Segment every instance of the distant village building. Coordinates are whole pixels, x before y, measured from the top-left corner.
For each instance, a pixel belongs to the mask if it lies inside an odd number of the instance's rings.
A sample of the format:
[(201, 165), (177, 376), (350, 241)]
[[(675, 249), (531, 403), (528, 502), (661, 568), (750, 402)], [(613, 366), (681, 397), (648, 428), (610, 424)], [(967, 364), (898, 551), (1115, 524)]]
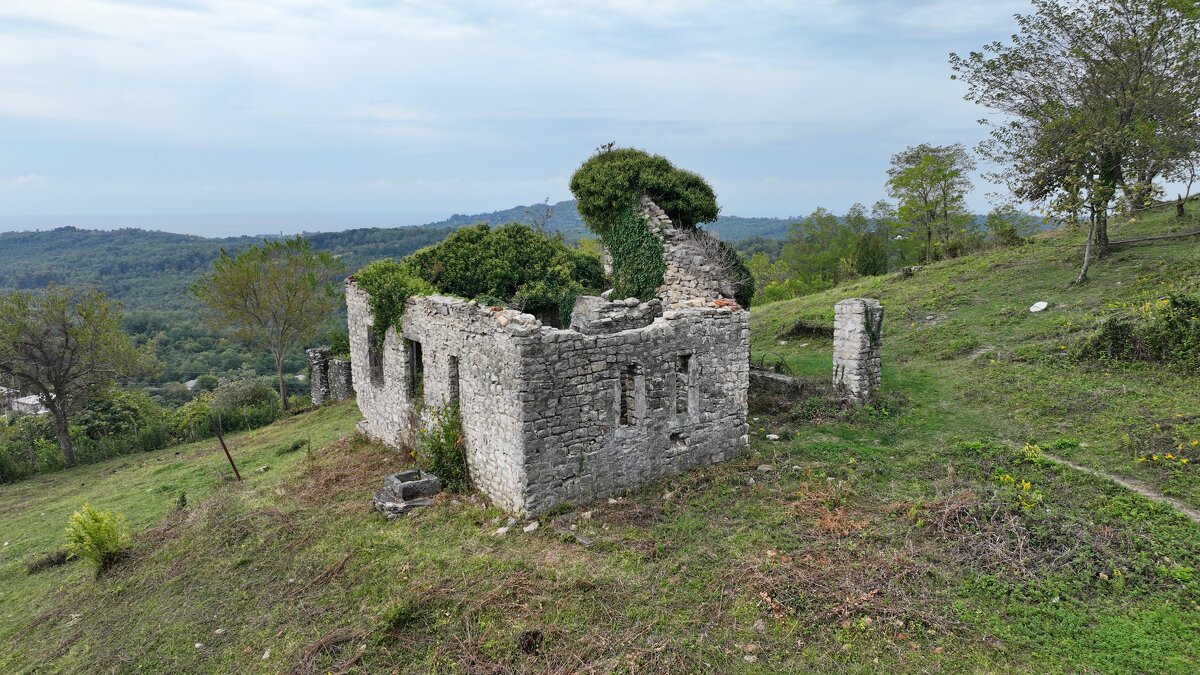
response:
[(434, 296), (410, 297), (400, 327), (374, 325), (367, 293), (348, 278), (346, 290), (353, 384), (364, 418), (360, 430), (398, 448), (414, 441), (413, 434), (434, 410), (450, 404), (459, 406), (469, 469), (475, 485), (506, 511), (526, 515), (542, 514), (561, 504), (583, 502), (615, 494), (665, 476), (733, 458), (748, 448), (749, 313), (735, 302), (736, 287), (730, 270), (712, 257), (716, 242), (701, 230), (677, 227), (657, 205), (644, 198), (641, 209), (649, 230), (664, 244), (665, 280), (652, 301), (579, 297), (567, 328), (547, 327), (532, 315), (457, 298)]
[(12, 408), (14, 413), (30, 415), (39, 415), (46, 414), (48, 411), (44, 406), (41, 398), (36, 395), (29, 395), (14, 400)]

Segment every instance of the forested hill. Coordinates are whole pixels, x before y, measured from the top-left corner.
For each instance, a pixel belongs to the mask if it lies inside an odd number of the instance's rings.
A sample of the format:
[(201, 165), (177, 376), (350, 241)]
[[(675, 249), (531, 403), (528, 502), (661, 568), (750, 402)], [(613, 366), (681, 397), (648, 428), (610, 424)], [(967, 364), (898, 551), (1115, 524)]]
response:
[[(552, 205), (540, 204), (514, 207), (510, 209), (489, 213), (469, 215), (456, 214), (445, 220), (428, 225), (434, 227), (459, 227), (479, 222), (498, 224), (508, 222), (542, 223), (549, 230), (561, 232), (570, 241), (589, 235), (577, 210), (575, 200), (565, 200)], [(723, 240), (734, 242), (753, 237), (783, 239), (786, 235), (790, 224), (802, 218), (757, 218), (722, 215), (716, 222), (705, 225), (704, 229), (717, 234)]]
[[(49, 284), (97, 288), (122, 301), (127, 311), (156, 311), (190, 309), (192, 305), (187, 292), (191, 283), (212, 265), (222, 248), (232, 252), (259, 240), (255, 237), (210, 238), (137, 229), (91, 230), (65, 227), (47, 231), (0, 233), (0, 290), (41, 288)], [(574, 240), (586, 234), (572, 200), (549, 206), (543, 205), (523, 206), (487, 214), (455, 215), (442, 222), (413, 227), (373, 228), (306, 234), (316, 248), (341, 257), (350, 272), (375, 258), (400, 257), (441, 240), (453, 229), (474, 223), (537, 222)], [(733, 242), (750, 236), (783, 237), (790, 221), (782, 219), (725, 217), (711, 228)]]
[[(48, 231), (0, 233), (0, 289), (36, 289), (52, 284), (97, 288), (122, 301), (127, 310), (172, 310), (192, 307), (187, 288), (203, 272), (209, 270), (223, 248), (232, 252), (260, 240), (254, 237), (210, 238), (136, 229), (88, 230), (66, 227)], [(351, 271), (372, 259), (401, 256), (441, 240), (450, 232), (448, 227), (375, 228), (307, 235), (318, 249), (329, 251), (342, 258)]]

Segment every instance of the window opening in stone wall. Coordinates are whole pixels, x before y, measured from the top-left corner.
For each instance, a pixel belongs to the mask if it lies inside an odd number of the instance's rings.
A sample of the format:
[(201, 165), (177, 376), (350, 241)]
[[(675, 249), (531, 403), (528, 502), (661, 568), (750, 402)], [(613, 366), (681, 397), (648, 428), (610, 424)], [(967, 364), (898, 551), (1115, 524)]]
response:
[(406, 339), (405, 343), (407, 350), (407, 383), (410, 400), (420, 402), (423, 398), (424, 378), (421, 342)]
[(458, 356), (450, 356), (448, 363), (448, 375), (449, 403), (454, 406), (458, 406), (460, 402), (459, 362)]
[(692, 354), (683, 354), (678, 356), (676, 360), (675, 377), (676, 414), (690, 414), (691, 383), (690, 372)]
[(628, 364), (622, 371), (621, 375), (620, 406), (619, 425), (624, 426), (632, 426), (637, 424), (636, 401), (636, 390), (639, 368), (638, 364)]
[(373, 385), (380, 386), (384, 385), (384, 374), (382, 352), (383, 349), (382, 340), (378, 339), (374, 328), (368, 326), (367, 333), (369, 374), (370, 380)]

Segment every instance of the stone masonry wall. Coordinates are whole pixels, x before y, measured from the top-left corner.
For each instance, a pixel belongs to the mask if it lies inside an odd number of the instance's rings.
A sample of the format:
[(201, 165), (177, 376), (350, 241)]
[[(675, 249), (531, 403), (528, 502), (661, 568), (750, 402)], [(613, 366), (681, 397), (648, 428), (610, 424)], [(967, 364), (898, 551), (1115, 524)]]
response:
[[(371, 378), (369, 333), (374, 330), (365, 292), (349, 281), (346, 286), (354, 383), (364, 420), (361, 431), (394, 447), (408, 447), (415, 441), (415, 430), (429, 423), (432, 411), (457, 400), (463, 424), (469, 470), (477, 486), (504, 509), (520, 512), (519, 497), (523, 480), (520, 457), (522, 416), (519, 354), (513, 340), (541, 326), (532, 316), (511, 310), (493, 312), (475, 302), (439, 296), (410, 298), (402, 322), (401, 333), (390, 327), (382, 348), (382, 377)], [(414, 344), (420, 344), (420, 368), (416, 367)], [(423, 406), (413, 405), (419, 393)]]
[(330, 399), (335, 402), (344, 401), (354, 396), (351, 362), (347, 360), (330, 358), (327, 364), (327, 375)]
[(881, 358), (883, 308), (878, 300), (857, 298), (840, 301), (835, 307), (835, 320), (833, 370), (834, 385), (841, 394), (853, 403), (867, 403), (872, 399), (879, 388), (881, 380)]
[(735, 457), (747, 448), (747, 396), (749, 361), (748, 313), (729, 309), (689, 309), (669, 312), (646, 327), (609, 334), (587, 335), (565, 330), (552, 330), (526, 345), (523, 354), (524, 378), (542, 385), (527, 399), (524, 447), (527, 486), (524, 507), (530, 513), (541, 513), (562, 502), (581, 502), (616, 494), (651, 480)]
[(734, 299), (736, 291), (727, 271), (719, 261), (718, 243), (711, 235), (699, 229), (685, 229), (676, 227), (663, 210), (647, 197), (643, 197), (641, 203), (642, 212), (651, 231), (663, 242), (665, 268), (663, 285), (657, 291), (668, 308), (687, 306), (699, 306), (720, 299)]
[(328, 347), (319, 347), (305, 350), (306, 355), (309, 360), (311, 373), (310, 377), (311, 401), (314, 406), (320, 406), (330, 398), (330, 389), (328, 379), (328, 361), (330, 357), (331, 351)]
[(402, 320), (402, 331), (389, 330), (382, 348), (383, 381), (371, 381), (368, 334), (372, 329), (366, 294), (348, 281), (347, 294), (354, 380), (365, 433), (399, 448), (413, 442), (411, 430), (425, 421), (412, 403), (409, 339), (420, 343), (425, 411), (452, 401), (456, 383), (471, 475), (477, 486), (497, 504), (513, 513), (537, 514), (564, 502), (580, 502), (616, 493), (649, 480), (730, 458), (744, 451), (748, 443), (746, 417), (749, 347), (748, 313), (732, 308), (691, 308), (666, 312), (642, 328), (594, 335), (542, 326), (534, 317), (511, 310), (493, 312), (473, 302), (437, 296), (412, 298)]
[(310, 363), (311, 377), (310, 375), (311, 398), (313, 406), (319, 406), (327, 402), (340, 402), (346, 400), (354, 395), (351, 367), (349, 361), (331, 358), (331, 349), (327, 347), (317, 347), (305, 351)]
[(701, 231), (680, 231), (652, 201), (642, 201), (651, 228), (663, 242), (667, 270), (657, 299), (646, 302), (580, 297), (568, 330), (543, 326), (535, 317), (512, 310), (493, 311), (475, 302), (439, 296), (410, 298), (399, 329), (388, 327), (381, 342), (376, 341), (366, 293), (349, 278), (346, 289), (353, 384), (363, 416), (361, 431), (399, 448), (413, 443), (415, 430), (430, 421), (431, 412), (455, 400), (459, 404), (470, 472), (475, 484), (498, 505), (514, 514), (537, 515), (565, 502), (583, 502), (627, 490), (653, 479), (735, 457), (748, 447), (747, 396), (749, 373), (749, 314), (733, 302), (734, 291), (720, 266), (709, 262), (713, 241)]

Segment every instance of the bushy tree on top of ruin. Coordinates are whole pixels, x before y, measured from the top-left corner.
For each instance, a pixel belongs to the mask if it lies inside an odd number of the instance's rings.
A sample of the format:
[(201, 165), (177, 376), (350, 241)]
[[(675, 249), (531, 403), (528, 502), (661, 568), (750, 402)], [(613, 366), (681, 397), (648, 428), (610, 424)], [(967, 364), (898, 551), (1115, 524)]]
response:
[(640, 196), (647, 196), (663, 209), (679, 228), (692, 228), (698, 224), (715, 221), (719, 211), (714, 191), (707, 181), (696, 173), (677, 168), (664, 157), (633, 148), (613, 148), (610, 144), (603, 147), (580, 166), (571, 179), (570, 188), (577, 200), (577, 208), (586, 225), (602, 237), (618, 224), (624, 213), (636, 208)]

